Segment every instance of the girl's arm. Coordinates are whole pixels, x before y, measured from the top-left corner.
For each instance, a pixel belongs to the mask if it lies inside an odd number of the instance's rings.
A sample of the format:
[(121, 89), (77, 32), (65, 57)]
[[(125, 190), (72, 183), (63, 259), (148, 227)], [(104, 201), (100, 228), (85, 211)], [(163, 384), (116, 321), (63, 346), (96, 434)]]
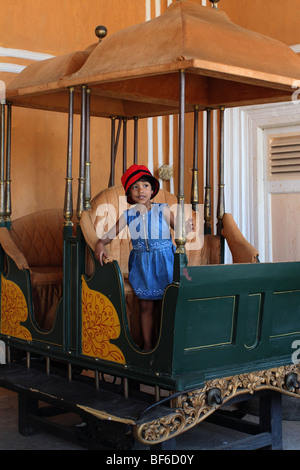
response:
[(96, 243), (95, 250), (94, 255), (95, 253), (95, 258), (99, 261), (101, 266), (103, 266), (103, 258), (109, 259), (104, 248), (104, 246), (110, 243), (123, 229), (126, 225), (126, 221), (124, 215), (122, 214), (121, 216), (114, 226)]
[(174, 230), (175, 225), (175, 221), (173, 212), (171, 212), (169, 207), (167, 204), (164, 208), (164, 215), (165, 219), (171, 228)]
[[(171, 212), (169, 206), (166, 206), (164, 211), (164, 215), (171, 228), (174, 230), (175, 228), (175, 218), (173, 212)], [(186, 234), (190, 233), (191, 231), (195, 231), (195, 229), (192, 217), (186, 221), (185, 226), (186, 230)]]

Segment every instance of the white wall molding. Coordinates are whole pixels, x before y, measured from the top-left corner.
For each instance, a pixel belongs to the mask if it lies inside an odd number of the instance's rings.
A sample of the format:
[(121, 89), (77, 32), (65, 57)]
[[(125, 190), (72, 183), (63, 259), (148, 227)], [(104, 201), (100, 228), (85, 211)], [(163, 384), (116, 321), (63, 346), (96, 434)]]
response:
[(0, 72), (4, 72), (15, 73), (17, 74), (23, 71), (26, 66), (19, 65), (17, 64), (0, 62)]
[(25, 50), (0, 47), (0, 72), (19, 73), (26, 68), (26, 65), (20, 65), (16, 63), (1, 62), (1, 57), (6, 57), (19, 59), (23, 59), (33, 61), (39, 61), (47, 59), (54, 57), (53, 55), (36, 52)]
[(289, 47), (295, 52), (298, 53), (300, 53), (300, 44), (296, 44)]
[(20, 58), (29, 60), (38, 61), (48, 59), (54, 57), (53, 55), (36, 52), (25, 50), (0, 47), (0, 57), (9, 57)]

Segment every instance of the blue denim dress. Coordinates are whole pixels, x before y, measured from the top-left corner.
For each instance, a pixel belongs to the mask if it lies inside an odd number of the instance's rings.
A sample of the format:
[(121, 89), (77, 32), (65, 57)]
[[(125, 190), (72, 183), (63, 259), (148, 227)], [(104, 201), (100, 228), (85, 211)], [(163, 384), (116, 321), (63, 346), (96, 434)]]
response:
[(134, 206), (123, 213), (130, 232), (133, 248), (129, 257), (129, 280), (138, 298), (142, 299), (157, 300), (162, 299), (165, 289), (173, 280), (173, 271), (175, 247), (173, 244), (169, 226), (164, 216), (164, 210), (167, 205), (160, 203), (153, 203), (150, 211), (142, 214), (138, 211), (138, 207)]

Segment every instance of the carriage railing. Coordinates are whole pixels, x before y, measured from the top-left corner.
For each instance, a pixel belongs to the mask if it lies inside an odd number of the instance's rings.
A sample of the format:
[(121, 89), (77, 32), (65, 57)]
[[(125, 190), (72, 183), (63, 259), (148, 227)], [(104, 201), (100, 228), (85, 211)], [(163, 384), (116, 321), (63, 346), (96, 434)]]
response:
[[(92, 90), (84, 85), (81, 88), (81, 114), (80, 137), (80, 157), (76, 215), (79, 223), (83, 210), (90, 209), (91, 191), (90, 131), (90, 101), (92, 97)], [(183, 254), (185, 250), (186, 238), (184, 222), (184, 209), (185, 199), (184, 176), (185, 152), (185, 71), (181, 70), (179, 76), (179, 94), (180, 98), (179, 117), (178, 164), (178, 182), (177, 197), (178, 203), (177, 226), (177, 252)], [(73, 212), (72, 201), (72, 180), (73, 136), (74, 87), (70, 87), (69, 94), (68, 147), (64, 207), (65, 226), (72, 225)], [(204, 233), (212, 234), (212, 199), (211, 176), (211, 108), (206, 109), (207, 128), (205, 162), (206, 172), (204, 194)], [(128, 119), (121, 116), (111, 116), (111, 140), (110, 175), (108, 187), (115, 185), (115, 169), (120, 133), (123, 125), (123, 170), (127, 169), (127, 125)], [(216, 213), (217, 221), (217, 234), (221, 236), (222, 224), (222, 219), (225, 212), (224, 183), (224, 107), (220, 107), (219, 141), (219, 153), (218, 170), (219, 174), (218, 189), (218, 197)], [(191, 190), (191, 201), (192, 207), (195, 211), (199, 202), (198, 136), (199, 120), (199, 105), (194, 106), (194, 142)], [(138, 118), (134, 117), (134, 141), (133, 150), (134, 162), (138, 163)], [(116, 130), (116, 121), (119, 122)]]

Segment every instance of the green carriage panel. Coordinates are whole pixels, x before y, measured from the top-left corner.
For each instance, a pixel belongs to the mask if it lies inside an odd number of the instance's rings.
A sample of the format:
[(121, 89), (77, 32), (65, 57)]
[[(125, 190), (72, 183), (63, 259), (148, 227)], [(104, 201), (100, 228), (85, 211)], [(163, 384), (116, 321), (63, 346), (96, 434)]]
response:
[[(186, 389), (198, 386), (206, 380), (223, 376), (231, 376), (245, 371), (249, 372), (292, 363), (292, 342), (300, 336), (300, 292), (299, 288), (300, 272), (300, 262), (274, 264), (264, 263), (258, 264), (209, 266), (187, 268), (187, 274), (181, 277), (176, 313), (173, 358), (173, 373), (178, 383), (179, 388)], [(183, 310), (185, 315), (179, 315)]]

